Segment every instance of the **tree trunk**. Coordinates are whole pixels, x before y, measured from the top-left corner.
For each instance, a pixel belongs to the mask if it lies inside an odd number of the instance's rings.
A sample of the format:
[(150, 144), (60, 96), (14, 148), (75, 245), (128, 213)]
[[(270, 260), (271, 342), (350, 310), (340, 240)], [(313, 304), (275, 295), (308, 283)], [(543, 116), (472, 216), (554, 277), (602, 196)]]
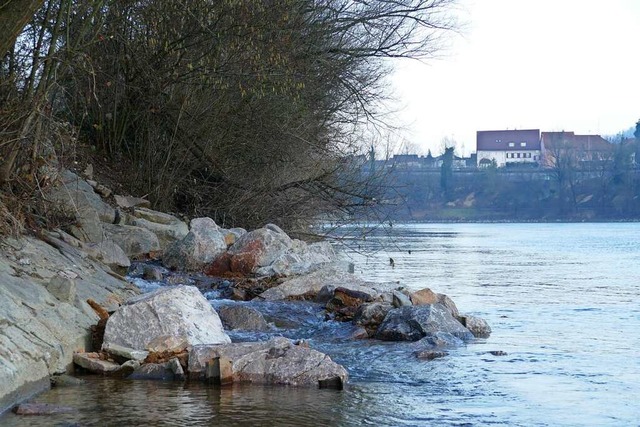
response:
[(10, 50), (19, 34), (35, 13), (43, 4), (45, 0), (4, 0), (0, 6), (0, 57), (2, 57)]

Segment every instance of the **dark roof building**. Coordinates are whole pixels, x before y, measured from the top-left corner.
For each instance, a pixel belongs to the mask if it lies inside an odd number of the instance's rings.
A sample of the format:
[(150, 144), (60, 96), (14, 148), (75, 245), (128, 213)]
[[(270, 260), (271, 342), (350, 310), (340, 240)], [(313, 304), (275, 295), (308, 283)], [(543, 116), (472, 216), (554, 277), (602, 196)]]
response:
[(525, 149), (529, 150), (540, 150), (540, 129), (531, 129), (527, 130), (501, 130), (477, 131), (477, 151), (513, 151)]

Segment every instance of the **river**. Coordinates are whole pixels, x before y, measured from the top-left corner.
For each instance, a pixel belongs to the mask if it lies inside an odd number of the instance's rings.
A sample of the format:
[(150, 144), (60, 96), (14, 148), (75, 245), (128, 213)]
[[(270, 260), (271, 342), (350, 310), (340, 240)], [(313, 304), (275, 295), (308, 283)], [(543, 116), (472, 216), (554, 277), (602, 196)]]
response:
[[(427, 287), (450, 296), (462, 312), (484, 317), (493, 328), (492, 336), (449, 351), (448, 357), (427, 362), (415, 359), (413, 344), (350, 340), (348, 325), (323, 321), (322, 310), (313, 304), (299, 303), (287, 307), (292, 326), (275, 333), (310, 340), (311, 346), (325, 352), (348, 369), (351, 383), (344, 391), (234, 385), (230, 387), (89, 378), (83, 386), (53, 389), (34, 400), (77, 407), (79, 412), (47, 418), (21, 418), (8, 414), (0, 419), (0, 425), (15, 426), (84, 425), (170, 425), (361, 426), (466, 426), (489, 425), (528, 426), (640, 426), (640, 303), (640, 223), (594, 224), (402, 224), (369, 233), (365, 241), (353, 242), (346, 256), (354, 262), (356, 273), (375, 281), (393, 281), (412, 290)], [(268, 316), (284, 310), (280, 304), (250, 303)], [(264, 339), (266, 335), (231, 333), (233, 340)], [(507, 352), (503, 357), (490, 354), (491, 350)], [(211, 301), (215, 307), (229, 301)], [(355, 228), (348, 234), (361, 235)]]

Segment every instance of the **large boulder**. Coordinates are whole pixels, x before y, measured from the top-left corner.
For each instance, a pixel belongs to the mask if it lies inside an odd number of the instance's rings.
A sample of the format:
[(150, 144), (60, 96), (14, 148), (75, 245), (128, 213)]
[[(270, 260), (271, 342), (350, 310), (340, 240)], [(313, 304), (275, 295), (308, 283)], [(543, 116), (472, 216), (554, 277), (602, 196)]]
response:
[(189, 232), (189, 228), (185, 222), (172, 215), (145, 208), (135, 208), (132, 216), (127, 216), (127, 224), (144, 228), (152, 232), (157, 236), (161, 250), (163, 251), (176, 242), (183, 239)]
[(243, 274), (251, 274), (256, 272), (259, 268), (267, 266), (271, 264), (289, 250), (293, 243), (292, 239), (283, 231), (278, 227), (271, 223), (263, 228), (257, 229), (242, 235), (228, 250), (230, 271)]
[(199, 271), (209, 264), (216, 258), (225, 252), (227, 248), (224, 234), (218, 225), (210, 218), (205, 217), (191, 220), (190, 225), (190, 230), (184, 238), (168, 247), (163, 256), (163, 263), (166, 267), (179, 270), (194, 271)]
[(367, 303), (360, 306), (356, 312), (353, 319), (356, 324), (364, 327), (370, 336), (374, 335), (380, 325), (384, 320), (387, 315), (394, 307), (389, 303), (381, 302), (375, 302), (373, 303)]
[(150, 342), (159, 337), (164, 336), (184, 337), (190, 345), (199, 344), (217, 344), (230, 342), (229, 336), (225, 333), (219, 316), (195, 286), (178, 286), (158, 289), (159, 290), (130, 299), (110, 316), (106, 324), (103, 347), (108, 347), (114, 345), (124, 346), (135, 350), (146, 350)]
[(414, 292), (409, 295), (412, 304), (417, 306), (422, 305), (429, 305), (438, 303), (444, 305), (448, 310), (452, 316), (457, 318), (459, 314), (458, 308), (451, 298), (444, 294), (436, 293), (427, 287), (422, 289)]
[[(302, 345), (296, 345), (286, 338), (276, 337), (265, 343), (245, 343), (215, 346), (195, 346), (189, 356), (189, 374), (191, 378), (212, 379), (210, 375), (221, 375), (221, 366), (228, 366), (225, 376), (227, 382), (247, 382), (263, 384), (280, 384), (298, 386), (306, 386), (342, 388), (348, 379), (348, 375), (345, 369), (330, 359), (327, 355)], [(216, 366), (219, 368), (211, 374), (211, 366)]]
[(276, 275), (285, 276), (307, 274), (329, 263), (336, 261), (337, 257), (333, 248), (329, 242), (320, 242), (309, 244), (299, 240), (293, 240), (290, 248), (279, 256), (270, 265), (256, 269), (256, 274), (260, 276), (272, 276)]
[(158, 252), (160, 248), (158, 237), (152, 232), (144, 228), (129, 225), (113, 224), (103, 224), (103, 228), (107, 236), (121, 248), (128, 257), (142, 257), (150, 253)]
[(46, 198), (58, 207), (62, 212), (75, 218), (75, 223), (70, 228), (71, 233), (76, 237), (84, 242), (100, 242), (103, 238), (102, 222), (113, 223), (115, 219), (115, 210), (102, 199), (87, 182), (68, 170), (64, 170), (60, 174), (58, 183), (47, 191)]
[(391, 341), (416, 341), (439, 332), (445, 332), (463, 340), (470, 340), (474, 338), (473, 334), (451, 315), (447, 308), (440, 304), (432, 304), (430, 305), (402, 307), (389, 311), (383, 322), (379, 327), (376, 333), (375, 337), (382, 340)]
[(326, 286), (334, 289), (340, 287), (355, 291), (361, 292), (368, 295), (367, 299), (372, 300), (378, 299), (381, 295), (388, 287), (382, 284), (374, 284), (367, 282), (355, 275), (347, 272), (332, 264), (315, 271), (309, 274), (289, 279), (278, 286), (269, 289), (262, 293), (258, 298), (272, 301), (277, 300), (297, 300), (302, 299), (311, 300), (315, 299), (322, 289)]

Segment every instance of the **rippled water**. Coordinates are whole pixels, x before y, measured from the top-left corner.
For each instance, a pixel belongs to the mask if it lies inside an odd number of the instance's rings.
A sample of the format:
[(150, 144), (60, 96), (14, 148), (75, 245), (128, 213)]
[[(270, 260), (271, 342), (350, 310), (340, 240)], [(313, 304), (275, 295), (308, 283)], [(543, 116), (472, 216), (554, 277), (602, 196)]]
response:
[[(395, 281), (411, 289), (426, 287), (453, 297), (461, 311), (486, 318), (494, 329), (491, 337), (451, 351), (448, 357), (427, 362), (414, 359), (415, 344), (349, 340), (349, 325), (323, 321), (322, 309), (312, 304), (298, 303), (287, 307), (271, 303), (251, 304), (281, 327), (268, 334), (232, 333), (233, 340), (263, 339), (275, 334), (308, 339), (313, 347), (330, 354), (334, 360), (345, 365), (350, 373), (350, 386), (344, 391), (251, 386), (216, 387), (199, 384), (181, 384), (146, 381), (119, 381), (91, 377), (84, 386), (55, 389), (39, 396), (36, 400), (78, 407), (79, 412), (47, 418), (20, 418), (10, 415), (0, 418), (0, 425), (323, 425), (432, 425), (613, 426), (640, 425), (640, 262), (640, 224), (509, 224), (401, 225), (369, 235), (359, 248), (369, 254), (350, 253), (359, 274), (376, 281)], [(489, 350), (505, 350), (507, 356), (490, 356)], [(231, 302), (213, 301), (214, 306)]]

